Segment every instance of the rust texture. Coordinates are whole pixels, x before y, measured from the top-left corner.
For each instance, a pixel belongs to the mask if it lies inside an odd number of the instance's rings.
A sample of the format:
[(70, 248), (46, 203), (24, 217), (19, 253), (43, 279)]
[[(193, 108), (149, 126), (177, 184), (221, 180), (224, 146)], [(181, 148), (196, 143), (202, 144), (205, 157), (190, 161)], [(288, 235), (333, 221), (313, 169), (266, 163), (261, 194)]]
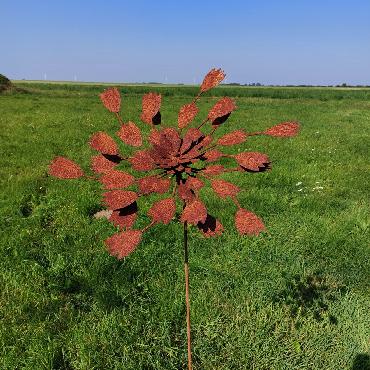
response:
[[(176, 218), (177, 201), (181, 206), (181, 214), (177, 219), (185, 225), (195, 225), (205, 237), (214, 237), (222, 234), (224, 228), (221, 222), (207, 212), (207, 207), (200, 198), (205, 187), (211, 187), (216, 196), (220, 197), (221, 207), (226, 207), (226, 202), (231, 201), (235, 214), (235, 227), (240, 234), (257, 235), (266, 229), (262, 220), (252, 212), (241, 207), (238, 200), (241, 191), (239, 187), (222, 178), (227, 173), (229, 181), (230, 173), (260, 172), (270, 169), (270, 159), (265, 153), (242, 151), (240, 146), (231, 155), (228, 146), (242, 145), (247, 139), (251, 145), (253, 135), (266, 135), (276, 137), (290, 137), (298, 134), (299, 124), (294, 121), (281, 123), (260, 132), (246, 132), (243, 128), (217, 136), (217, 130), (224, 130), (220, 126), (227, 121), (236, 107), (235, 101), (227, 96), (217, 100), (203, 119), (197, 119), (198, 111), (197, 102), (205, 92), (217, 86), (226, 77), (222, 69), (212, 69), (204, 78), (197, 96), (179, 109), (177, 127), (161, 127), (161, 95), (153, 92), (143, 95), (142, 102), (141, 120), (152, 127), (145, 141), (140, 128), (135, 122), (123, 120), (120, 115), (121, 103), (121, 94), (117, 88), (108, 88), (100, 94), (100, 99), (107, 110), (113, 113), (118, 122), (118, 127), (111, 129), (122, 142), (118, 145), (113, 135), (103, 132), (98, 132), (91, 137), (89, 144), (95, 152), (91, 159), (91, 168), (94, 176), (86, 176), (80, 166), (65, 157), (56, 157), (49, 166), (49, 174), (55, 177), (65, 179), (76, 179), (82, 177), (99, 180), (103, 194), (103, 202), (108, 210), (107, 217), (120, 231), (106, 240), (108, 252), (120, 259), (125, 257), (135, 250), (142, 238), (142, 233), (157, 224), (161, 223), (166, 225)], [(147, 225), (140, 230), (135, 229), (142, 197), (156, 193), (157, 200), (153, 201), (147, 213), (139, 223)], [(228, 165), (233, 162), (235, 166), (229, 169)], [(120, 151), (127, 146), (127, 153)]]

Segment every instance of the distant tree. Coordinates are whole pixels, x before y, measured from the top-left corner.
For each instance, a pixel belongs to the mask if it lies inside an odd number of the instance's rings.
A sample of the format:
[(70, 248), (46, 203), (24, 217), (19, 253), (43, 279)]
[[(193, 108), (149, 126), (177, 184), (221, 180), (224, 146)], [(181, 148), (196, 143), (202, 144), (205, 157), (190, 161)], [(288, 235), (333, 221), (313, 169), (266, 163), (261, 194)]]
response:
[(9, 90), (12, 88), (12, 84), (10, 80), (5, 76), (1, 74), (0, 75), (0, 93), (4, 91)]

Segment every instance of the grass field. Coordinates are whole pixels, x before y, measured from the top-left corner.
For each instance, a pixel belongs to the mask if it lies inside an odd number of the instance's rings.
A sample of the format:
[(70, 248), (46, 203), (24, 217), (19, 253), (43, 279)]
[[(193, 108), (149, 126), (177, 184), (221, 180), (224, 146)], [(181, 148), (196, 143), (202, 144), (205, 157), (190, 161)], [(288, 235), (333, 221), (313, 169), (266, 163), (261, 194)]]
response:
[[(197, 230), (190, 229), (190, 258), (194, 369), (286, 369), (365, 370), (370, 368), (370, 319), (369, 174), (370, 89), (241, 88), (217, 88), (201, 101), (200, 112), (202, 118), (220, 95), (236, 97), (238, 108), (220, 130), (219, 135), (237, 128), (259, 131), (285, 120), (300, 120), (302, 127), (299, 136), (291, 139), (252, 137), (236, 149), (267, 152), (273, 162), (273, 171), (256, 174), (230, 174), (226, 176), (244, 189), (239, 198), (242, 205), (262, 217), (269, 232), (255, 238), (237, 236), (233, 221), (234, 205), (218, 199), (209, 189), (203, 193), (207, 206), (222, 222), (226, 229), (222, 237), (209, 240), (202, 237)], [(16, 83), (29, 91), (0, 95), (0, 180), (1, 184), (0, 287), (0, 369), (147, 369), (186, 369), (186, 337), (183, 264), (180, 222), (150, 228), (138, 249), (124, 261), (118, 261), (105, 251), (103, 240), (114, 232), (114, 227), (105, 220), (95, 220), (92, 216), (100, 207), (100, 190), (97, 183), (83, 180), (62, 181), (47, 176), (47, 166), (55, 155), (67, 156), (88, 169), (92, 151), (86, 142), (93, 133), (102, 129), (113, 135), (119, 127), (100, 103), (98, 96), (103, 87), (95, 85)], [(125, 121), (131, 119), (148, 131), (139, 120), (142, 93), (150, 89), (163, 93), (162, 114), (164, 124), (175, 124), (179, 107), (190, 100), (196, 87), (168, 87), (122, 86), (123, 99), (122, 110)], [(146, 211), (152, 200), (138, 204), (143, 208), (138, 225), (147, 223)]]

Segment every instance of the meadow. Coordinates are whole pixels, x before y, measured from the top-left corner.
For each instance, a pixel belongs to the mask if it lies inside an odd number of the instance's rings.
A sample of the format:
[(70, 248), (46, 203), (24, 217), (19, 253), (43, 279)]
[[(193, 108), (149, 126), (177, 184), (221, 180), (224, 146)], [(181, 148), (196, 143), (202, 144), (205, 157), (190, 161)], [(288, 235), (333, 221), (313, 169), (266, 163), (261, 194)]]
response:
[[(268, 231), (258, 237), (241, 237), (236, 233), (233, 217), (236, 208), (230, 202), (218, 199), (209, 188), (201, 193), (207, 206), (225, 227), (224, 235), (214, 239), (206, 239), (192, 227), (189, 236), (193, 350), (194, 369), (324, 370), (368, 370), (370, 366), (370, 320), (369, 175), (370, 89), (219, 87), (201, 100), (199, 117), (204, 117), (219, 96), (235, 97), (238, 108), (219, 131), (219, 135), (241, 127), (249, 131), (260, 131), (283, 121), (298, 120), (301, 124), (300, 134), (294, 138), (252, 137), (237, 147), (236, 151), (259, 151), (269, 154), (273, 170), (255, 174), (228, 174), (222, 177), (231, 180), (244, 189), (239, 198), (240, 203), (263, 218)], [(102, 130), (114, 135), (119, 126), (97, 98), (105, 86), (97, 84), (58, 84), (15, 82), (20, 91), (0, 94), (0, 369), (125, 369), (186, 369), (186, 337), (182, 235), (181, 223), (159, 225), (149, 230), (137, 250), (122, 262), (106, 253), (103, 241), (114, 232), (114, 227), (105, 219), (97, 220), (92, 216), (101, 209), (101, 190), (96, 182), (84, 180), (58, 180), (47, 175), (48, 164), (57, 155), (68, 156), (88, 171), (92, 150), (87, 143), (93, 133)], [(123, 86), (122, 114), (125, 120), (133, 120), (146, 132), (150, 129), (140, 122), (141, 95), (148, 90), (163, 93), (161, 114), (165, 125), (176, 125), (178, 108), (190, 101), (197, 91), (197, 87)], [(143, 203), (138, 225), (147, 224), (146, 211), (154, 199)], [(128, 148), (121, 143), (122, 152), (129, 153)]]

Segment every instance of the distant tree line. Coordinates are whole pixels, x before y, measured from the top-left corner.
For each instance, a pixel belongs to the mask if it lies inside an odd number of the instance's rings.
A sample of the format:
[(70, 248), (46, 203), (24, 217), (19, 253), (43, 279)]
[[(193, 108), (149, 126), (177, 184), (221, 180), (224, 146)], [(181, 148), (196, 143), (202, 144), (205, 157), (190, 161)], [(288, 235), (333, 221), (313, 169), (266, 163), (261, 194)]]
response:
[(370, 85), (363, 85), (361, 84), (353, 85), (345, 83), (340, 84), (336, 85), (321, 85), (301, 84), (295, 85), (291, 84), (281, 85), (275, 85), (271, 84), (265, 85), (261, 83), (257, 82), (241, 84), (236, 82), (231, 82), (233, 83), (225, 83), (221, 85), (230, 86), (255, 86), (260, 87), (258, 86), (279, 87), (340, 87), (347, 88), (345, 87), (351, 88), (355, 87), (360, 88), (369, 88), (370, 86)]

